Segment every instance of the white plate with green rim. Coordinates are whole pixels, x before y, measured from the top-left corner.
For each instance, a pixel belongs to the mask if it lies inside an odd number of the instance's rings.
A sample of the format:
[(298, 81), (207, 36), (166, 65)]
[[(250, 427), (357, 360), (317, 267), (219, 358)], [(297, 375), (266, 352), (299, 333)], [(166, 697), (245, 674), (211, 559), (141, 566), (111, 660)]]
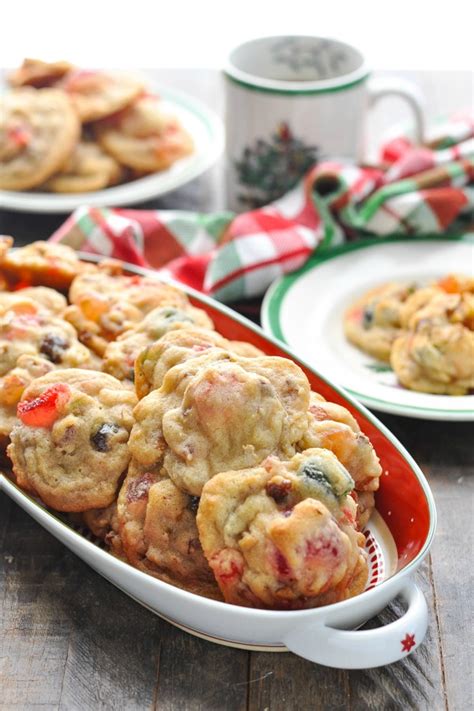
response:
[(413, 281), (424, 284), (449, 273), (474, 274), (474, 233), (455, 238), (440, 237), (371, 239), (351, 243), (315, 254), (300, 270), (277, 280), (266, 293), (262, 306), (262, 324), (265, 330), (289, 345), (298, 356), (317, 368), (326, 377), (337, 383), (370, 408), (394, 414), (417, 418), (456, 421), (474, 421), (474, 395), (456, 396), (437, 395), (412, 391), (400, 386), (392, 370), (351, 345), (345, 338), (343, 327), (343, 315), (345, 310), (355, 299), (374, 286), (390, 281)]
[(178, 160), (168, 169), (139, 178), (127, 183), (92, 192), (57, 194), (32, 190), (28, 191), (0, 191), (0, 208), (24, 212), (53, 213), (64, 213), (69, 212), (85, 204), (95, 207), (109, 207), (130, 205), (161, 196), (183, 186), (203, 173), (215, 163), (221, 154), (224, 146), (224, 134), (222, 121), (215, 113), (198, 100), (186, 94), (160, 86), (153, 85), (153, 92), (158, 94), (163, 100), (163, 109), (177, 118), (193, 139), (194, 151), (190, 155)]

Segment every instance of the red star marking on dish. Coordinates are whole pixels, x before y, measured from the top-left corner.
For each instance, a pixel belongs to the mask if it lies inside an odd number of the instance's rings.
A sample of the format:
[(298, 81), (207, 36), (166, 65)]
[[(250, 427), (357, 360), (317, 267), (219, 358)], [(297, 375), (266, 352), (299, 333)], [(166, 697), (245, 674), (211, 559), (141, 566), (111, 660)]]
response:
[(411, 635), (407, 633), (405, 637), (401, 642), (402, 646), (402, 651), (406, 652), (410, 652), (410, 650), (416, 645), (415, 638), (415, 634)]

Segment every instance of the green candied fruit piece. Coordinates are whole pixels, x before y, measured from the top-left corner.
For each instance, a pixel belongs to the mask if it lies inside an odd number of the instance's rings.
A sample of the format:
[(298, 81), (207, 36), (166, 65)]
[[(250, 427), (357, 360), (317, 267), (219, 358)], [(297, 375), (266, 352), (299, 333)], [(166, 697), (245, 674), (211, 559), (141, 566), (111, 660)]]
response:
[(306, 486), (309, 491), (313, 490), (315, 495), (327, 497), (335, 499), (343, 497), (349, 494), (354, 487), (354, 482), (352, 478), (345, 468), (336, 458), (326, 459), (322, 457), (313, 456), (304, 462), (298, 471), (298, 475), (303, 477), (306, 481)]
[(173, 307), (163, 307), (154, 314), (154, 323), (150, 326), (149, 331), (151, 337), (157, 340), (163, 336), (167, 331), (170, 325), (171, 324), (177, 322), (185, 322), (193, 324), (194, 322), (193, 318), (189, 315)]
[(160, 311), (160, 315), (166, 320), (170, 322), (182, 321), (189, 322), (193, 323), (193, 319), (189, 315), (184, 312), (172, 307), (163, 307)]

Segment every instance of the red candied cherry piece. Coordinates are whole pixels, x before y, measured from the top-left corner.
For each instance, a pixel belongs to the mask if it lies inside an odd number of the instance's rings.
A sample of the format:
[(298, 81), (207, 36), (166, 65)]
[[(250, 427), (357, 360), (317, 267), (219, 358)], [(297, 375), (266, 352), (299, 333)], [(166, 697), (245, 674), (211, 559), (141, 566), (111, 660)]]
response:
[(25, 127), (21, 126), (16, 126), (9, 129), (8, 134), (8, 138), (20, 148), (25, 147), (30, 143), (31, 139), (31, 133), (29, 129)]
[(130, 287), (140, 285), (144, 282), (141, 276), (135, 275), (128, 278), (127, 286)]
[(23, 401), (18, 404), (17, 411), (17, 415), (23, 424), (32, 427), (37, 427), (50, 428), (59, 416), (61, 408), (66, 404), (70, 397), (70, 390), (68, 386), (64, 384), (57, 384), (47, 389), (39, 396), (31, 400)]
[(95, 78), (101, 75), (100, 72), (93, 70), (84, 70), (82, 69), (73, 71), (66, 77), (63, 86), (66, 91), (72, 91), (70, 92), (79, 91), (89, 88), (91, 81), (94, 82)]

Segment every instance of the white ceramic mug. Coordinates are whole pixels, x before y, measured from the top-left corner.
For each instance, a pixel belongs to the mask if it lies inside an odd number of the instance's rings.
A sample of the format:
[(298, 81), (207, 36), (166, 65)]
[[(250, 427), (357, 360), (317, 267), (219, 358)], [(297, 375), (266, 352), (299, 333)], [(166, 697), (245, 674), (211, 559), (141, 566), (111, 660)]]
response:
[(253, 39), (232, 50), (224, 72), (226, 79), (227, 200), (230, 209), (241, 211), (270, 202), (282, 194), (317, 160), (330, 156), (361, 160), (364, 146), (364, 130), (368, 109), (379, 98), (388, 94), (395, 94), (406, 99), (414, 115), (417, 138), (421, 140), (423, 133), (422, 99), (416, 87), (408, 81), (398, 78), (372, 78), (361, 51), (340, 41), (310, 36), (279, 36)]

